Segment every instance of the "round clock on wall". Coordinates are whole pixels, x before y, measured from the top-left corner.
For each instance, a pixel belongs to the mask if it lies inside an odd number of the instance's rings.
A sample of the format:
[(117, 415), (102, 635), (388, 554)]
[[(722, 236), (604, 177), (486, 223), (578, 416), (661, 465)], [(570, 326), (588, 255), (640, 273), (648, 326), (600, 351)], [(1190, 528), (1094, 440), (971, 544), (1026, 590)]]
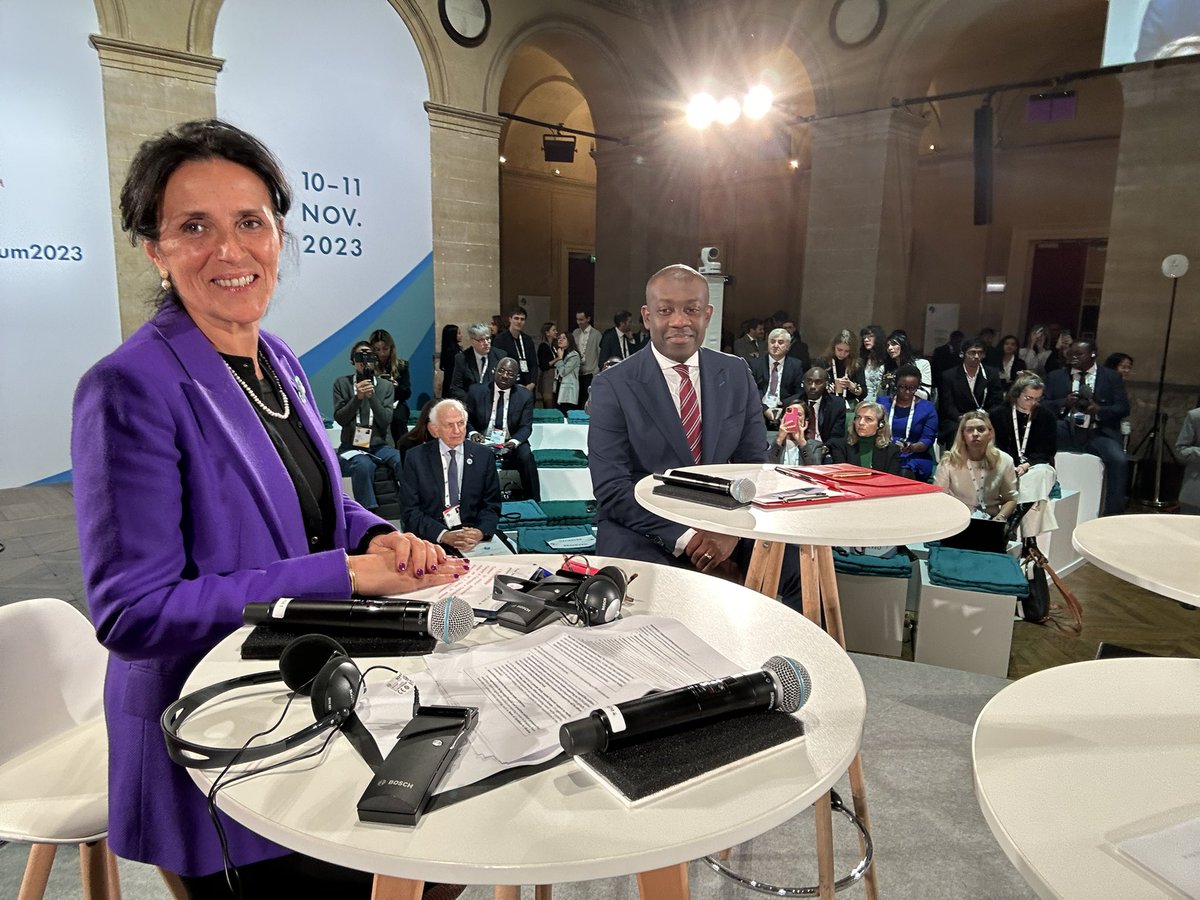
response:
[(846, 50), (863, 46), (875, 39), (884, 26), (887, 11), (886, 0), (835, 0), (830, 16), (829, 27), (830, 35), (835, 44)]
[(491, 13), (487, 0), (438, 0), (439, 15), (443, 26), (451, 38), (460, 45), (468, 47), (477, 47), (485, 40), (490, 25)]

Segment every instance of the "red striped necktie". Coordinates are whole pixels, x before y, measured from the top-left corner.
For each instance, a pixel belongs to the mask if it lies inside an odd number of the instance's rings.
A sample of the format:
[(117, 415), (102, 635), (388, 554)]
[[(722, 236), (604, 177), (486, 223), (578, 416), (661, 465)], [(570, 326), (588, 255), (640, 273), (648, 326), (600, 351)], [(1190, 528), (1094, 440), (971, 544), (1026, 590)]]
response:
[(695, 464), (701, 463), (702, 452), (700, 408), (695, 389), (690, 379), (689, 368), (686, 364), (680, 364), (673, 367), (680, 377), (680, 415), (683, 428)]

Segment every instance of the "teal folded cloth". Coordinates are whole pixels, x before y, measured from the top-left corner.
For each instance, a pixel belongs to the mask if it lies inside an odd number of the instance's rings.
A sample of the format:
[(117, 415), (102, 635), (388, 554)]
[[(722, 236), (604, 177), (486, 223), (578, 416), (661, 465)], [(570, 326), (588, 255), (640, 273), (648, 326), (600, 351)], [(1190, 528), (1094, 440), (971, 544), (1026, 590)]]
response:
[(540, 449), (532, 451), (537, 467), (542, 468), (586, 468), (588, 464), (586, 452), (578, 449)]
[(567, 412), (566, 420), (568, 424), (588, 424), (590, 420), (590, 416), (586, 411), (580, 410), (571, 410)]
[(964, 590), (1020, 597), (1028, 596), (1028, 583), (1018, 561), (1008, 554), (991, 553), (931, 545), (929, 550), (928, 569), (930, 581), (937, 585)]
[(842, 574), (896, 578), (907, 578), (911, 576), (912, 564), (907, 555), (901, 552), (887, 558), (858, 553), (843, 554), (834, 549), (833, 556), (835, 571)]
[(547, 515), (538, 501), (528, 500), (522, 501), (507, 501), (502, 503), (501, 511), (502, 523), (506, 529), (528, 525), (542, 525), (549, 524)]
[(594, 525), (595, 513), (595, 502), (584, 500), (556, 500), (554, 501), (541, 501), (541, 507), (545, 516), (545, 524), (553, 526), (566, 525)]
[[(519, 529), (517, 535), (517, 549), (519, 553), (577, 553), (594, 551), (594, 532), (589, 526), (536, 526)], [(569, 551), (557, 550), (551, 547), (548, 542), (554, 539), (584, 536), (593, 537), (590, 546), (573, 549)]]
[(1062, 493), (1061, 484), (1056, 480), (1049, 494), (1049, 499), (1062, 499)]
[(535, 408), (533, 411), (533, 419), (534, 423), (550, 424), (560, 424), (564, 422), (564, 416), (560, 411), (553, 409), (545, 409)]

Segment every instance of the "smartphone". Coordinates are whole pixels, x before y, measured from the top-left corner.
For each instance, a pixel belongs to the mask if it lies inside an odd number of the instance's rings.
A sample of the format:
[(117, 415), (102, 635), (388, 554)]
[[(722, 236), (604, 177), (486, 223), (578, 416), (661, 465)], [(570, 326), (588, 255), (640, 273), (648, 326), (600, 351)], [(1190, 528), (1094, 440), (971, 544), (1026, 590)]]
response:
[(797, 431), (799, 427), (799, 408), (794, 405), (788, 407), (782, 419), (781, 427), (788, 431)]

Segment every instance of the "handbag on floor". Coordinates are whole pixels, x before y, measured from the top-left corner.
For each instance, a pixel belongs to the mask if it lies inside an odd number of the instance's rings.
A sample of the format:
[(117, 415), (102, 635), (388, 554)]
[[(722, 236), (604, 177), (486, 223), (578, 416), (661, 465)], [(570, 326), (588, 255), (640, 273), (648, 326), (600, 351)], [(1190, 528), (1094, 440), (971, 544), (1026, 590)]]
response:
[[(1021, 600), (1024, 621), (1051, 625), (1062, 633), (1077, 636), (1082, 632), (1082, 608), (1075, 596), (1053, 569), (1036, 545), (1031, 542), (1023, 549), (1022, 566), (1029, 584), (1029, 595)], [(1051, 604), (1047, 574), (1063, 598), (1063, 605)], [(1070, 619), (1069, 624), (1062, 621), (1064, 612)]]

